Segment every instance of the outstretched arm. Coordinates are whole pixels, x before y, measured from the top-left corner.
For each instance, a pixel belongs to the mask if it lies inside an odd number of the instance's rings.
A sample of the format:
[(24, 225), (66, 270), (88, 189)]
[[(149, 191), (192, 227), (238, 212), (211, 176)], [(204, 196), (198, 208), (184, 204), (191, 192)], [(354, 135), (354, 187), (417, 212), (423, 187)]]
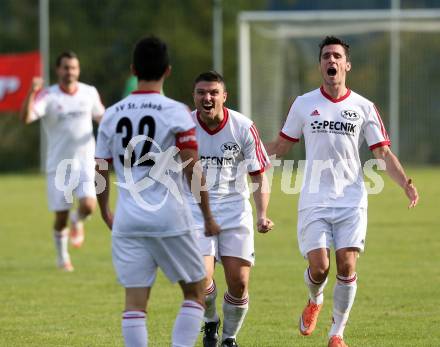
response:
[(284, 137), (278, 136), (278, 137), (275, 141), (268, 143), (264, 145), (269, 156), (273, 155), (274, 153), (277, 157), (281, 157), (287, 154), (293, 146), (295, 142), (285, 139)]
[(417, 190), (415, 186), (412, 182), (412, 179), (407, 177), (401, 164), (396, 156), (392, 153), (391, 149), (387, 146), (384, 146), (373, 149), (373, 153), (376, 159), (383, 159), (386, 165), (386, 170), (389, 176), (404, 190), (406, 195), (410, 201), (408, 208), (412, 208), (416, 206), (419, 200), (419, 196)]
[(23, 123), (28, 124), (32, 121), (33, 106), (34, 106), (35, 97), (38, 91), (42, 88), (44, 84), (44, 80), (42, 78), (38, 77), (34, 77), (32, 81), (31, 87), (24, 101), (20, 111), (19, 116), (20, 119)]
[(270, 198), (270, 188), (266, 176), (263, 172), (259, 174), (254, 175), (250, 175), (252, 183), (257, 184), (258, 188), (254, 191), (253, 196), (257, 212), (257, 230), (261, 233), (265, 233), (269, 231), (273, 228), (274, 224), (267, 216), (267, 210)]

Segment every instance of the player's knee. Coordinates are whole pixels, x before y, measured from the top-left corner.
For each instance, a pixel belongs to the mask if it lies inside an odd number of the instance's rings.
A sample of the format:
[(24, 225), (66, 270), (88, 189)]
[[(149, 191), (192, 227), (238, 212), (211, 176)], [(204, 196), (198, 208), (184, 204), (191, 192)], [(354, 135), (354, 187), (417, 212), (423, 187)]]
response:
[(355, 265), (348, 261), (344, 261), (346, 262), (338, 263), (337, 266), (337, 271), (338, 275), (345, 277), (349, 277), (352, 276), (355, 272)]
[(247, 294), (247, 290), (248, 284), (245, 278), (241, 277), (238, 276), (232, 280), (229, 286), (228, 284), (228, 292), (233, 296), (237, 298), (241, 298), (245, 296)]
[(310, 270), (311, 276), (315, 281), (319, 282), (323, 282), (327, 278), (329, 271), (329, 266), (324, 264), (322, 264), (319, 266), (311, 267)]

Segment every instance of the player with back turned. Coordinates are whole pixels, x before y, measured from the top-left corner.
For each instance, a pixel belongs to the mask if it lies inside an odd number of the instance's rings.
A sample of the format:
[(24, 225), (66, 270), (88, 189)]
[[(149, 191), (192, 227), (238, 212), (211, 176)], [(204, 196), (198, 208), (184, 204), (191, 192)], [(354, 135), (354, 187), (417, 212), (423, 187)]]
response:
[(291, 106), (287, 119), (277, 140), (267, 145), (268, 154), (285, 155), (300, 138), (304, 136), (307, 160), (304, 184), (300, 195), (297, 233), (300, 250), (303, 256), (308, 259), (309, 266), (304, 273), (304, 279), (309, 291), (309, 301), (300, 318), (299, 327), (301, 334), (310, 335), (315, 328), (324, 297), (323, 293), (329, 270), (331, 245), (335, 250), (337, 273), (333, 296), (333, 320), (329, 334), (328, 347), (343, 347), (347, 346), (343, 339), (343, 334), (356, 293), (357, 287), (356, 263), (360, 252), (364, 250), (367, 222), (367, 194), (364, 186), (362, 169), (359, 153), (359, 147), (365, 139), (375, 157), (385, 163), (387, 172), (402, 189), (410, 201), (410, 208), (416, 206), (418, 199), (418, 193), (411, 179), (407, 177), (398, 159), (392, 152), (390, 148), (391, 143), (377, 109), (373, 103), (346, 87), (346, 75), (351, 69), (349, 45), (337, 37), (326, 37), (320, 44), (319, 58), (322, 86), (317, 89), (298, 97)]
[[(172, 336), (172, 345), (177, 347), (194, 345), (200, 330), (200, 325), (204, 312), (203, 286), (205, 278), (205, 271), (202, 258), (193, 233), (193, 221), (183, 193), (183, 176), (177, 165), (179, 157), (184, 164), (184, 173), (193, 188), (193, 193), (200, 198), (201, 212), (206, 230), (216, 234), (219, 229), (211, 214), (207, 191), (200, 191), (200, 186), (205, 183), (201, 168), (197, 169), (198, 154), (194, 123), (186, 106), (160, 94), (164, 80), (171, 72), (166, 44), (158, 38), (148, 37), (137, 42), (133, 55), (132, 72), (138, 79), (138, 90), (114, 105), (107, 110), (99, 127), (96, 153), (98, 174), (104, 177), (105, 185), (98, 198), (102, 217), (112, 232), (112, 251), (113, 263), (119, 280), (125, 289), (125, 309), (122, 316), (122, 330), (126, 347), (147, 347), (146, 309), (158, 266), (172, 282), (179, 282), (184, 299), (174, 325)], [(110, 182), (106, 162), (112, 162), (120, 187), (114, 218), (109, 206)], [(134, 183), (145, 183), (142, 189), (137, 190)]]

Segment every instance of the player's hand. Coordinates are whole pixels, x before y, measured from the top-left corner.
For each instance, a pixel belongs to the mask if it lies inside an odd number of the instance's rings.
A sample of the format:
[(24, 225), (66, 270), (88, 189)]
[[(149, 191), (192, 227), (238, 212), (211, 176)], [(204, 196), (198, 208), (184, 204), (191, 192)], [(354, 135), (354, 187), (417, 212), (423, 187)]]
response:
[(32, 92), (37, 92), (42, 89), (44, 85), (44, 81), (43, 78), (39, 77), (33, 77), (31, 85), (31, 88)]
[(204, 231), (205, 236), (209, 237), (210, 236), (218, 235), (221, 231), (220, 227), (213, 218), (209, 218), (208, 220), (205, 220), (205, 233)]
[(262, 233), (266, 233), (271, 230), (274, 226), (274, 224), (269, 218), (263, 217), (265, 218), (259, 218), (257, 222), (257, 228), (258, 232)]
[(406, 194), (410, 201), (408, 208), (412, 208), (416, 206), (418, 202), (419, 198), (419, 196), (417, 190), (415, 186), (412, 182), (412, 179), (408, 179), (408, 180), (404, 188)]

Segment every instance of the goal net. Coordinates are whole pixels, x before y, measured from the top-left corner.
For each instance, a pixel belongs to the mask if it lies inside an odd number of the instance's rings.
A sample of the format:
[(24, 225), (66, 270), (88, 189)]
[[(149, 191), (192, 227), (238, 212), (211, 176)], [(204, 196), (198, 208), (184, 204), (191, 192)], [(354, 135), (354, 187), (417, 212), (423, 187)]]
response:
[(319, 87), (322, 81), (318, 68), (319, 42), (327, 35), (339, 36), (350, 44), (352, 67), (347, 79), (348, 87), (374, 102), (378, 108), (391, 137), (393, 149), (403, 161), (414, 163), (440, 163), (440, 138), (437, 134), (440, 127), (440, 75), (438, 62), (440, 55), (440, 10), (427, 10), (314, 11), (300, 12), (242, 12), (239, 17), (239, 110), (254, 120), (264, 141), (275, 139), (283, 124), (289, 108), (295, 97)]

